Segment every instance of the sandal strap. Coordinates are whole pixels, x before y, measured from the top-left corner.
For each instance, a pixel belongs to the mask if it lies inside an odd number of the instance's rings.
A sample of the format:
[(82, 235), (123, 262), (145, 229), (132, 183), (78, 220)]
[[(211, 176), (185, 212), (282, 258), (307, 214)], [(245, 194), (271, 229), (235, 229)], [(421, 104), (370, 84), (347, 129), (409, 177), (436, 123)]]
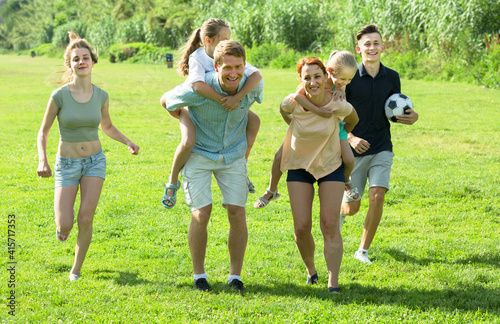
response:
[(266, 192), (271, 194), (272, 195), (270, 199), (268, 200), (273, 200), (278, 193), (278, 192), (277, 188), (275, 191), (271, 191), (269, 187), (268, 189), (267, 187)]
[(175, 185), (172, 183), (164, 184), (164, 185), (168, 191), (169, 188), (170, 189), (176, 190), (180, 189), (181, 183), (179, 179)]
[[(165, 190), (161, 201), (165, 208), (171, 208), (175, 206), (176, 202), (176, 198), (177, 192), (180, 189), (181, 183), (179, 179), (175, 185), (171, 183), (165, 185)], [(170, 189), (174, 190), (174, 192), (172, 196), (167, 195), (167, 190), (168, 190)], [(169, 202), (173, 205), (169, 206), (167, 205), (166, 202)]]

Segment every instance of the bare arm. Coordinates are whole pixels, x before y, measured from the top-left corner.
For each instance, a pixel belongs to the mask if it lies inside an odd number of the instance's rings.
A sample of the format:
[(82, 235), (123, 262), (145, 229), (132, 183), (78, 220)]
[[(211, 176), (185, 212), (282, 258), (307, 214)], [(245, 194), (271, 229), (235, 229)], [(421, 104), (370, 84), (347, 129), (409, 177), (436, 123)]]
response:
[(217, 92), (211, 87), (209, 85), (202, 81), (197, 81), (193, 83), (192, 82), (193, 89), (198, 93), (210, 99), (220, 103), (224, 96), (223, 96)]
[(356, 110), (353, 108), (350, 114), (345, 117), (343, 121), (344, 125), (344, 128), (347, 133), (350, 133), (359, 121), (359, 119)]
[(361, 154), (367, 151), (370, 147), (370, 143), (364, 139), (355, 136), (351, 133), (348, 133), (348, 141), (353, 149), (359, 154)]
[(47, 149), (47, 145), (48, 135), (55, 119), (59, 110), (59, 109), (51, 97), (48, 102), (47, 107), (37, 138), (37, 145), (39, 160), (39, 164), (37, 170), (37, 174), (42, 177), (50, 177), (52, 174), (48, 161), (46, 149)]
[(285, 112), (282, 108), (280, 104), (280, 112), (285, 122), (286, 122), (289, 126), (292, 120), (292, 114)]
[(318, 107), (311, 102), (307, 98), (305, 94), (305, 89), (302, 87), (300, 87), (295, 94), (295, 101), (296, 101), (304, 108), (324, 118), (330, 118), (333, 114), (333, 110), (330, 108), (322, 107)]
[(101, 128), (104, 133), (111, 138), (126, 145), (132, 154), (137, 155), (139, 151), (139, 147), (129, 139), (114, 126), (111, 121), (109, 113), (109, 99), (107, 99), (101, 110), (102, 119), (101, 120)]
[(235, 110), (239, 106), (239, 102), (248, 94), (259, 84), (262, 79), (262, 75), (258, 70), (249, 76), (242, 87), (239, 92), (234, 95), (225, 97), (222, 98), (222, 107), (229, 111)]

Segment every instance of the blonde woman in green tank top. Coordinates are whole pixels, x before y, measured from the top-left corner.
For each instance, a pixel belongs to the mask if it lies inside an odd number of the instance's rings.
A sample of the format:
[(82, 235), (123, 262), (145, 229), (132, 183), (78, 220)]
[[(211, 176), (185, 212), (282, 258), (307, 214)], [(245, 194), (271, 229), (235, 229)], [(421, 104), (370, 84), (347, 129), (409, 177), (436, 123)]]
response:
[(107, 92), (97, 87), (91, 83), (91, 73), (97, 58), (88, 42), (72, 32), (69, 32), (70, 42), (64, 56), (67, 73), (64, 80), (68, 83), (55, 90), (50, 97), (37, 139), (39, 162), (37, 172), (40, 177), (52, 177), (52, 171), (49, 165), (46, 151), (48, 134), (56, 118), (58, 119), (60, 139), (54, 172), (55, 176), (55, 189), (54, 202), (56, 229), (56, 238), (60, 241), (66, 241), (73, 227), (74, 219), (74, 208), (77, 192), (81, 190), (81, 200), (77, 218), (78, 228), (78, 236), (76, 240), (75, 257), (74, 264), (70, 272), (70, 280), (78, 280), (81, 275), (81, 269), (91, 241), (93, 219), (105, 177), (106, 162), (98, 135), (98, 126), (109, 137), (126, 145), (131, 153), (135, 155), (139, 153), (139, 147), (130, 140), (113, 125), (110, 118), (108, 109), (109, 101)]

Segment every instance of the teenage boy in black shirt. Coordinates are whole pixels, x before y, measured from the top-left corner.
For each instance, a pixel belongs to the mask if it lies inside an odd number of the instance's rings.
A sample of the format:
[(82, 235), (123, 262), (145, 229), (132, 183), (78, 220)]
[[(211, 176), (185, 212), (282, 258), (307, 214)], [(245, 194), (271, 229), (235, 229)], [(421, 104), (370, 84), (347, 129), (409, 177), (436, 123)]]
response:
[[(348, 136), (348, 140), (356, 156), (355, 165), (351, 175), (351, 180), (354, 186), (360, 190), (360, 197), (356, 200), (350, 199), (345, 194), (341, 212), (341, 227), (346, 215), (354, 215), (359, 211), (361, 198), (367, 181), (369, 179), (369, 206), (365, 221), (363, 234), (359, 248), (354, 255), (356, 259), (369, 264), (368, 249), (374, 237), (382, 216), (385, 195), (389, 188), (390, 174), (393, 156), (389, 120), (385, 117), (384, 105), (387, 98), (394, 93), (401, 93), (399, 73), (384, 66), (380, 61), (380, 57), (385, 48), (380, 31), (374, 23), (363, 27), (358, 33), (356, 50), (362, 57), (362, 62), (358, 67), (358, 71), (346, 89), (346, 98), (355, 108), (359, 117), (359, 122)], [(408, 115), (397, 116), (397, 122), (408, 125), (414, 124), (418, 119), (418, 114), (412, 110), (407, 110)]]

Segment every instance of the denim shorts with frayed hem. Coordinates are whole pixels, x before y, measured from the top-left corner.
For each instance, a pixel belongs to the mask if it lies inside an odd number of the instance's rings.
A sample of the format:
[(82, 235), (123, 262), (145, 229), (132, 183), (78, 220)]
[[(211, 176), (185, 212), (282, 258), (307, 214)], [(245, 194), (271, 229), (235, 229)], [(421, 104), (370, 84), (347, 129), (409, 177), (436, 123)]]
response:
[(99, 177), (105, 180), (106, 170), (106, 159), (101, 149), (100, 151), (88, 157), (76, 159), (64, 158), (57, 156), (54, 169), (55, 171), (55, 187), (60, 187), (71, 186), (79, 184), (82, 177), (86, 176), (91, 177)]

